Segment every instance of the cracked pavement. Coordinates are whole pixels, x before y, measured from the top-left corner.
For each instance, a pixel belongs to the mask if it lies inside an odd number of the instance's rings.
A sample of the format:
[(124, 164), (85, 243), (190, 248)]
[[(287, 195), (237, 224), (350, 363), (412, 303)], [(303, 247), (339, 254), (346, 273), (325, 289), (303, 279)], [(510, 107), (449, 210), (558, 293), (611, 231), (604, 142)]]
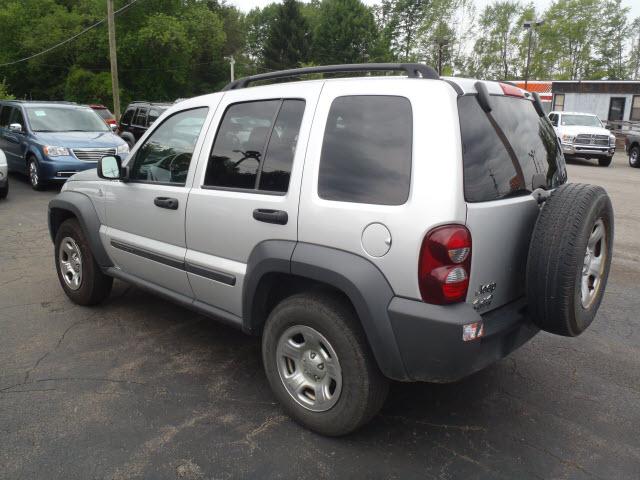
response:
[(258, 340), (118, 281), (108, 302), (96, 308), (78, 307), (67, 300), (57, 282), (46, 220), (46, 203), (57, 191), (32, 192), (23, 178), (12, 175), (9, 197), (0, 206), (0, 479), (133, 479), (323, 478), (474, 479), (640, 479), (640, 301), (636, 292), (640, 279), (639, 170), (630, 169), (620, 152), (611, 168), (597, 168), (593, 162), (576, 161), (569, 165), (570, 180), (603, 184), (612, 196), (616, 217), (615, 253), (607, 293), (593, 326), (579, 338), (567, 339), (542, 333), (506, 359), (458, 383), (449, 385), (395, 384), (380, 415), (359, 432), (342, 439), (322, 438), (295, 425), (276, 404), (262, 372)]

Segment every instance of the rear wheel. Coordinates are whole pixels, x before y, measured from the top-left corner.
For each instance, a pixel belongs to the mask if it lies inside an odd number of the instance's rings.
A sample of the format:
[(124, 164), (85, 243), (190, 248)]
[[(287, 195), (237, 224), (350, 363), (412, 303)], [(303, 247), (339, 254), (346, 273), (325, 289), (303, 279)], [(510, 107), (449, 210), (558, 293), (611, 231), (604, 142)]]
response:
[(610, 166), (610, 165), (612, 162), (613, 156), (605, 156), (603, 157), (599, 157), (598, 160), (599, 166), (606, 167)]
[(324, 435), (336, 436), (350, 433), (367, 422), (379, 411), (387, 395), (389, 382), (380, 372), (367, 343), (361, 327), (350, 304), (339, 296), (319, 292), (296, 295), (283, 300), (271, 313), (265, 326), (262, 344), (263, 361), (266, 375), (274, 393), (287, 412), (297, 421), (306, 427)]
[(557, 189), (545, 203), (539, 215), (530, 245), (527, 267), (527, 296), (532, 319), (542, 330), (565, 336), (576, 336), (583, 332), (592, 322), (601, 302), (607, 282), (611, 261), (614, 229), (612, 205), (606, 191), (598, 186), (579, 184), (566, 184)]
[(629, 150), (629, 163), (631, 167), (636, 168), (640, 168), (640, 147), (636, 145)]
[(103, 273), (93, 257), (91, 250), (78, 221), (74, 218), (64, 221), (57, 231), (55, 242), (55, 258), (57, 274), (61, 285), (67, 296), (75, 303), (82, 305), (94, 305), (103, 301), (109, 294), (112, 287), (113, 279)]

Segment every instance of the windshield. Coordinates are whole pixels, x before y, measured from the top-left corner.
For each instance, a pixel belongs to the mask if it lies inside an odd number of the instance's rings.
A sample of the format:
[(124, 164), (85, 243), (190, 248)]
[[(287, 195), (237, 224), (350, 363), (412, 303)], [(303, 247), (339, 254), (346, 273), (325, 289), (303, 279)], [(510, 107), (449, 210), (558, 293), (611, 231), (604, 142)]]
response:
[(46, 106), (36, 107), (26, 107), (27, 114), (32, 130), (36, 132), (69, 132), (73, 131), (84, 132), (100, 132), (109, 131), (109, 127), (105, 123), (91, 108), (61, 107)]
[(598, 117), (593, 115), (586, 115), (564, 114), (561, 118), (561, 124), (564, 126), (580, 126), (603, 127)]

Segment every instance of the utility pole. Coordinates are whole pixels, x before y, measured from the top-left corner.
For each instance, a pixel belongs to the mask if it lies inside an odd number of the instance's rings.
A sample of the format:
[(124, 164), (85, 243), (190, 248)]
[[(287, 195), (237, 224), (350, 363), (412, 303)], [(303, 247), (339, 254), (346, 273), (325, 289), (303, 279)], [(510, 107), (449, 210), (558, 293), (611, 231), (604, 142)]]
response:
[(525, 76), (524, 89), (526, 90), (528, 85), (529, 71), (530, 66), (531, 48), (532, 37), (533, 29), (540, 26), (544, 23), (544, 20), (536, 20), (532, 21), (525, 21), (522, 27), (529, 30), (528, 35), (528, 47), (526, 63), (525, 72)]
[(233, 82), (235, 78), (235, 72), (234, 68), (236, 62), (233, 55), (231, 55), (223, 58), (229, 61), (230, 65), (230, 78), (231, 82)]
[(117, 121), (120, 117), (120, 104), (118, 78), (117, 57), (115, 31), (114, 8), (113, 0), (107, 0), (108, 26), (109, 51), (111, 72), (112, 88), (114, 115)]

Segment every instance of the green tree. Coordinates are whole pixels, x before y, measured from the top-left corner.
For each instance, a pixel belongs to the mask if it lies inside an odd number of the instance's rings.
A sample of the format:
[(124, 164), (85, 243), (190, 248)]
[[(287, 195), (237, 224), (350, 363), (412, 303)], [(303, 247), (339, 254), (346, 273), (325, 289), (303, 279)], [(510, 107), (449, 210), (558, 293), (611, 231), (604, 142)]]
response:
[(314, 33), (314, 42), (311, 56), (316, 64), (356, 63), (366, 62), (376, 56), (377, 29), (372, 11), (359, 0), (323, 0), (320, 9), (317, 28)]
[(475, 53), (478, 57), (478, 75), (486, 78), (499, 79), (508, 79), (518, 75), (516, 67), (520, 57), (520, 53), (518, 48), (521, 29), (519, 22), (523, 8), (517, 1), (509, 0), (500, 0), (486, 6), (482, 12), (479, 21), (480, 35), (475, 44)]
[(6, 100), (10, 100), (15, 99), (15, 97), (9, 93), (8, 87), (6, 83), (6, 79), (3, 79), (0, 83), (0, 99)]
[(626, 79), (628, 75), (628, 66), (626, 56), (627, 39), (630, 33), (630, 26), (628, 21), (629, 7), (623, 7), (620, 0), (605, 0), (600, 5), (601, 11), (599, 28), (596, 33), (597, 37), (596, 46), (595, 50), (597, 54), (600, 71), (598, 76), (602, 76), (608, 79)]
[(630, 77), (636, 80), (640, 80), (640, 17), (638, 17), (632, 22), (630, 30), (632, 32), (631, 37), (631, 45), (629, 57), (629, 65)]
[(310, 31), (306, 20), (302, 14), (299, 2), (295, 0), (285, 0), (278, 8), (277, 15), (271, 24), (263, 48), (263, 60), (265, 68), (275, 70), (294, 68), (307, 61), (309, 56)]

